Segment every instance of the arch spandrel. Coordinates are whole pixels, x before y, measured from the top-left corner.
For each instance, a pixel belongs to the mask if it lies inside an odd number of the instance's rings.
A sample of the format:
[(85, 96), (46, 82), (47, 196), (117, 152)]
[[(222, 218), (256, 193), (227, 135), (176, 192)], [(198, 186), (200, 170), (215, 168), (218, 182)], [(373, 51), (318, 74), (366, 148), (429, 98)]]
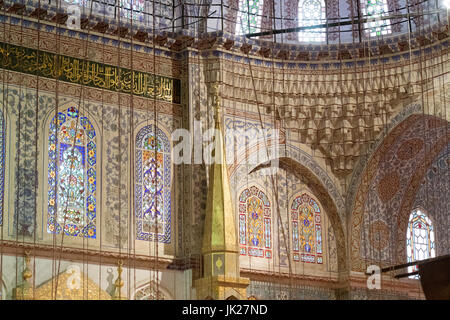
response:
[[(413, 208), (415, 199), (425, 173), (436, 158), (448, 144), (450, 139), (448, 122), (432, 116), (420, 114), (412, 114), (393, 128), (385, 138), (381, 141), (364, 168), (352, 207), (349, 225), (351, 237), (350, 242), (351, 266), (352, 270), (363, 271), (368, 263), (376, 262), (385, 265), (401, 264), (406, 262), (406, 230), (410, 213)], [(376, 230), (377, 234), (370, 235), (370, 230)], [(378, 243), (374, 243), (372, 239), (377, 239)], [(382, 248), (376, 248), (383, 243)], [(427, 135), (423, 136), (426, 129)]]

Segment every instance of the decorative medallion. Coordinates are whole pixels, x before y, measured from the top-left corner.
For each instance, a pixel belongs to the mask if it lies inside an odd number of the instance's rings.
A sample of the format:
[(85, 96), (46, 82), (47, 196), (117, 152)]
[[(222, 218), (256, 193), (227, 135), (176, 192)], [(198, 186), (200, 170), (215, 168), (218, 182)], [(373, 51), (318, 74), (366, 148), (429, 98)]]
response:
[(386, 174), (380, 181), (378, 185), (378, 194), (380, 198), (380, 200), (384, 203), (386, 203), (392, 199), (394, 195), (398, 192), (400, 184), (399, 180), (400, 180), (398, 175), (395, 171), (390, 173)]
[(415, 157), (423, 148), (424, 143), (422, 139), (418, 138), (414, 138), (409, 140), (408, 140), (401, 145), (397, 152), (397, 157), (401, 160), (403, 161), (411, 159)]
[(369, 241), (372, 247), (378, 250), (381, 250), (387, 247), (389, 243), (390, 234), (389, 229), (387, 225), (384, 221), (378, 220), (372, 223), (369, 228)]

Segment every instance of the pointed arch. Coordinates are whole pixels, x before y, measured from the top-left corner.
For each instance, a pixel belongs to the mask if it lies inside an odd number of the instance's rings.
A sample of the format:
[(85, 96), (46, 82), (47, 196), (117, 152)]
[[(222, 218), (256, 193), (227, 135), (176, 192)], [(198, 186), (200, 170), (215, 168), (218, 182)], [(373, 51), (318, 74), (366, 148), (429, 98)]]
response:
[[(341, 195), (334, 182), (321, 166), (308, 154), (302, 150), (290, 144), (280, 144), (273, 150), (267, 147), (263, 144), (258, 144), (257, 147), (263, 154), (270, 152), (269, 160), (279, 163), (279, 168), (293, 173), (305, 181), (308, 188), (321, 204), (328, 217), (335, 234), (338, 268), (339, 271), (347, 269), (346, 230), (346, 220), (344, 206), (344, 202)], [(265, 167), (267, 163), (261, 163), (258, 159), (258, 152), (246, 152), (238, 155), (239, 162), (229, 166), (230, 178), (231, 182), (237, 174), (244, 173), (250, 173)]]
[(97, 158), (97, 139), (94, 127), (87, 117), (81, 116), (76, 106), (70, 106), (67, 110), (57, 113), (50, 122), (48, 144), (48, 185), (47, 232), (53, 234), (63, 233), (68, 236), (96, 238), (96, 222)]

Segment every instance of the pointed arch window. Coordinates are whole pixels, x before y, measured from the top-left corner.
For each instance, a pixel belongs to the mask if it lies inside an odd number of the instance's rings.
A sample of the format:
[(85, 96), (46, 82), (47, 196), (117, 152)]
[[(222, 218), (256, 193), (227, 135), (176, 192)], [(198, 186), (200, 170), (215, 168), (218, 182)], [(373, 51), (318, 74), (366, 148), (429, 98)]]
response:
[(271, 211), (270, 201), (265, 193), (255, 186), (253, 186), (242, 191), (239, 198), (239, 232), (240, 254), (257, 257), (270, 259), (272, 256)]
[(135, 209), (137, 240), (154, 241), (165, 243), (171, 243), (171, 190), (170, 186), (171, 176), (171, 165), (170, 144), (167, 135), (159, 128), (152, 125), (148, 125), (140, 130), (137, 135), (136, 142), (136, 183), (135, 188), (136, 202)]
[(263, 6), (263, 0), (239, 0), (239, 8), (237, 16), (236, 27), (236, 34), (241, 35), (258, 32), (260, 31), (261, 22)]
[(382, 17), (386, 17), (388, 14), (388, 7), (387, 0), (362, 0), (361, 3), (361, 7), (363, 18), (371, 19), (372, 20), (364, 23), (364, 28), (367, 34), (368, 34), (372, 37), (386, 35), (391, 33), (391, 27), (389, 19), (381, 19)]
[(4, 192), (4, 188), (5, 166), (5, 121), (2, 110), (0, 110), (0, 225), (2, 225), (3, 219), (3, 208)]
[[(325, 4), (324, 0), (300, 0), (299, 3), (298, 11), (299, 27), (305, 27), (319, 25), (326, 23), (326, 19)], [(299, 42), (322, 42), (326, 41), (326, 28), (314, 28), (312, 29), (299, 32)]]
[(321, 210), (315, 199), (306, 193), (301, 194), (292, 200), (291, 209), (292, 232), (293, 252), (293, 260), (305, 262), (323, 264), (322, 233), (322, 223)]
[(87, 117), (80, 117), (77, 107), (69, 107), (66, 112), (59, 112), (52, 120), (49, 127), (48, 156), (49, 161), (48, 168), (48, 205), (47, 232), (54, 234), (64, 233), (69, 236), (78, 236), (90, 238), (96, 238), (96, 170), (97, 155), (96, 134), (93, 126)]
[[(433, 225), (431, 221), (423, 211), (416, 209), (411, 214), (409, 218), (406, 240), (407, 248), (407, 262), (413, 262), (435, 257), (435, 237)], [(408, 267), (408, 272), (418, 271), (417, 266)], [(409, 277), (418, 279), (419, 275), (414, 275)]]

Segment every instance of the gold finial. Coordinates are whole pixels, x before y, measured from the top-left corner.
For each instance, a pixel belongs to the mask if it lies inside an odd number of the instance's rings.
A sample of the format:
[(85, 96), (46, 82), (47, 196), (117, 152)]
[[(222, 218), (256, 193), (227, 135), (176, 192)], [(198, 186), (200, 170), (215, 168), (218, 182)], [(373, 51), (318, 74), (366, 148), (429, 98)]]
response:
[(118, 260), (117, 264), (118, 266), (117, 270), (118, 272), (118, 276), (114, 284), (115, 285), (115, 289), (113, 293), (112, 298), (115, 300), (126, 300), (126, 296), (122, 295), (121, 290), (121, 289), (124, 285), (124, 283), (122, 280), (122, 274), (123, 270), (122, 268), (123, 262), (122, 260)]
[(25, 267), (22, 275), (23, 281), (21, 285), (14, 290), (15, 299), (20, 300), (29, 300), (33, 299), (33, 287), (31, 282), (30, 281), (33, 275), (30, 266), (30, 256), (31, 252), (29, 251), (25, 251), (24, 255)]
[(30, 278), (32, 277), (32, 272), (30, 268), (30, 251), (25, 251), (25, 268), (23, 272), (23, 277), (24, 281), (28, 283)]

